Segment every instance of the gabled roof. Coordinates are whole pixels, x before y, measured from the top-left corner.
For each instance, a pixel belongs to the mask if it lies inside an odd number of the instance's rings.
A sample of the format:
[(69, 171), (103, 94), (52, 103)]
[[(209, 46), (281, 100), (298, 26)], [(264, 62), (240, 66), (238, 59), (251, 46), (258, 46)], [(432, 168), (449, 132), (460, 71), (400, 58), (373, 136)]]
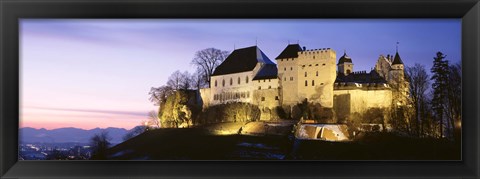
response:
[(396, 53), (394, 59), (392, 63), (392, 65), (399, 64), (403, 64), (403, 62), (400, 57), (397, 51)]
[(342, 64), (346, 62), (351, 63), (352, 63), (352, 59), (348, 56), (347, 55), (345, 51), (344, 54), (339, 60), (338, 64)]
[(257, 46), (247, 47), (248, 48), (237, 49), (230, 54), (225, 60), (224, 62), (217, 67), (212, 75), (213, 76), (229, 74), (250, 71), (252, 71), (255, 67), (257, 63), (274, 64)]
[(354, 72), (347, 75), (345, 75), (342, 73), (338, 73), (335, 82), (342, 82), (365, 83), (387, 83), (387, 81), (382, 77), (374, 70), (373, 70), (369, 72), (371, 73), (367, 73), (364, 71), (358, 72)]
[(265, 64), (267, 65), (263, 65), (259, 71), (257, 73), (253, 79), (254, 80), (269, 79), (273, 79), (277, 78), (278, 70), (277, 71), (277, 66), (274, 64)]
[(280, 53), (281, 54), (274, 59), (278, 59), (293, 58), (299, 57), (298, 56), (298, 52), (301, 51), (302, 51), (302, 49), (299, 44), (290, 44)]

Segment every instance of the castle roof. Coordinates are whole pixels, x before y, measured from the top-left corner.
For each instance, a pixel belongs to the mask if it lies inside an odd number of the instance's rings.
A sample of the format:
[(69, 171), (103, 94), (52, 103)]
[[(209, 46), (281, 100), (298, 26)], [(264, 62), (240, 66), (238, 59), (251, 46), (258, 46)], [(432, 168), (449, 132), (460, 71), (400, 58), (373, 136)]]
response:
[(403, 62), (400, 57), (397, 51), (396, 53), (394, 59), (392, 63), (392, 65), (399, 64), (403, 64)]
[(252, 71), (255, 67), (257, 63), (270, 64), (276, 65), (256, 46), (249, 47), (235, 50), (214, 70), (213, 76), (229, 74), (237, 73), (241, 72)]
[(342, 73), (338, 73), (336, 78), (335, 83), (342, 82), (350, 83), (348, 82), (357, 83), (387, 83), (387, 81), (382, 77), (374, 70), (373, 70), (368, 73), (365, 71), (354, 72), (347, 75), (345, 75)]
[(298, 52), (301, 51), (302, 51), (302, 49), (299, 44), (290, 44), (280, 53), (281, 54), (274, 59), (296, 58), (298, 57)]
[(254, 80), (269, 79), (273, 79), (277, 78), (278, 70), (277, 71), (277, 66), (274, 64), (266, 64), (261, 67), (261, 68), (257, 73), (253, 79)]
[(352, 63), (352, 59), (348, 56), (347, 55), (345, 51), (344, 54), (339, 60), (338, 64), (342, 64), (346, 62), (351, 63)]

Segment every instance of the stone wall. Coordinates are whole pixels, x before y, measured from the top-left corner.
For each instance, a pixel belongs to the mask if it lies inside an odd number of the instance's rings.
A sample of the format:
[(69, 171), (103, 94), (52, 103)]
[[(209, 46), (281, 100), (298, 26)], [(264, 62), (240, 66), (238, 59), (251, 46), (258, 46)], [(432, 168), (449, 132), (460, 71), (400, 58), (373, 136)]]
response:
[(336, 113), (338, 120), (342, 120), (345, 117), (351, 114), (357, 113), (362, 114), (367, 110), (371, 108), (383, 108), (388, 109), (392, 104), (392, 92), (390, 89), (386, 88), (387, 89), (367, 90), (363, 89), (337, 90), (334, 91), (334, 109)]

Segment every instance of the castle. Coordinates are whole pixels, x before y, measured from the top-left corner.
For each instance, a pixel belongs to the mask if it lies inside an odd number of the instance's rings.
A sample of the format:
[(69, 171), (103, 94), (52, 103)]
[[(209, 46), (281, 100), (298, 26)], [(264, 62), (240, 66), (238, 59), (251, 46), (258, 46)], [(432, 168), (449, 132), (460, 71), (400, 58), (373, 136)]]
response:
[[(389, 108), (393, 105), (405, 105), (405, 98), (408, 94), (408, 83), (404, 78), (404, 65), (397, 51), (394, 57), (389, 55), (386, 57), (381, 54), (374, 68), (370, 72), (362, 71), (354, 71), (354, 61), (345, 53), (337, 60), (336, 52), (331, 48), (313, 49), (307, 49), (297, 44), (289, 44), (275, 59), (277, 63), (273, 62), (256, 46), (234, 50), (214, 71), (210, 80), (210, 88), (201, 89), (200, 93), (204, 107), (232, 102), (242, 102), (256, 105), (261, 109), (273, 109), (277, 107), (284, 107), (292, 106), (306, 100), (311, 103), (317, 103), (326, 108), (332, 108), (338, 113), (351, 114), (356, 112), (360, 113), (370, 108)], [(271, 120), (262, 116), (261, 120)]]

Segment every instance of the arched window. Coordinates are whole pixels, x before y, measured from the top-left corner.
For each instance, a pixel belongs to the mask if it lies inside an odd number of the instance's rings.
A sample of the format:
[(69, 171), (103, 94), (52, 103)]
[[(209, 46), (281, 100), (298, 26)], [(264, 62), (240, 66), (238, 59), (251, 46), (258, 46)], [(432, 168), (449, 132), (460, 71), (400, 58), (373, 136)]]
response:
[(250, 82), (249, 81), (249, 77), (247, 75), (246, 79), (246, 83)]
[(234, 79), (230, 78), (230, 85), (233, 85), (233, 80)]
[(240, 77), (238, 77), (238, 84), (240, 84)]
[(308, 82), (309, 81), (305, 80), (305, 86), (308, 86)]
[(307, 77), (307, 72), (305, 72), (305, 77)]
[(348, 70), (347, 69), (346, 74), (350, 74), (351, 72), (352, 71)]
[(217, 87), (217, 80), (215, 80), (215, 87)]
[(312, 82), (312, 86), (315, 86), (315, 83), (313, 79)]
[(223, 88), (225, 85), (225, 80), (223, 78), (222, 83)]

